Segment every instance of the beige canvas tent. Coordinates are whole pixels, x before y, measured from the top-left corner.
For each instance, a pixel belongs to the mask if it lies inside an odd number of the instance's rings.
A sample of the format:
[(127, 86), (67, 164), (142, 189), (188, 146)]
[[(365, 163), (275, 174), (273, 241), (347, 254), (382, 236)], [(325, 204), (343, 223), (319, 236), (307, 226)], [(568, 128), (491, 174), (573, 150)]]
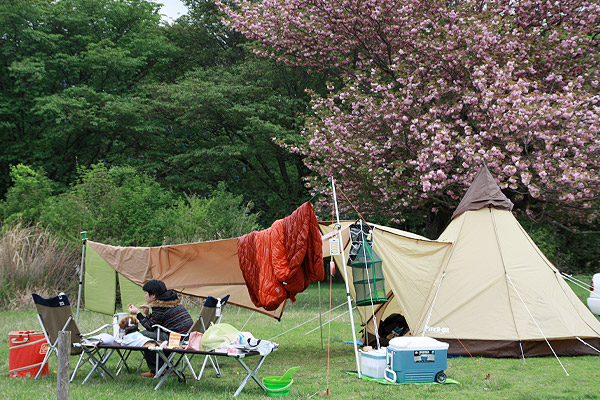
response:
[[(425, 335), (450, 343), (449, 355), (473, 355), (499, 357), (514, 357), (552, 355), (554, 350), (557, 355), (600, 355), (600, 323), (577, 297), (563, 279), (557, 269), (548, 261), (511, 213), (512, 203), (504, 196), (487, 169), (482, 167), (456, 211), (450, 224), (435, 242), (406, 232), (373, 225), (373, 248), (382, 259), (389, 301), (382, 305), (360, 308), (361, 317), (371, 335), (375, 333), (372, 316), (374, 309), (378, 326), (391, 314), (403, 314), (413, 336)], [(330, 232), (331, 226), (321, 224), (322, 232)], [(343, 265), (337, 256), (337, 265)]]
[(512, 204), (501, 192), (485, 165), (480, 170), (454, 214), (452, 221), (437, 240), (453, 242), (452, 250), (440, 269), (428, 299), (431, 304), (431, 313), (423, 317), (414, 329), (417, 334), (423, 332), (431, 336), (451, 343), (451, 354), (467, 354), (465, 348), (472, 354), (510, 357), (552, 355), (552, 348), (559, 355), (600, 354), (600, 323), (577, 297), (556, 268), (542, 253), (511, 212)]
[[(410, 326), (415, 326), (418, 322), (418, 318), (424, 311), (426, 297), (440, 266), (450, 250), (451, 243), (437, 242), (416, 234), (380, 225), (365, 222), (365, 227), (371, 228), (373, 237), (373, 248), (382, 261), (384, 278), (388, 301), (384, 305), (378, 304), (357, 307), (362, 321), (371, 336), (375, 338), (375, 327), (379, 328), (379, 324), (391, 315), (396, 314), (404, 315)], [(333, 257), (338, 267), (337, 271), (345, 278), (349, 279), (349, 288), (352, 299), (356, 298), (355, 290), (353, 284), (352, 268), (341, 268), (344, 264), (341, 254)], [(349, 227), (359, 223), (353, 220), (340, 222), (345, 249), (344, 258), (348, 258), (350, 240)], [(335, 228), (335, 224), (321, 223), (320, 227), (325, 239), (329, 237)], [(330, 254), (326, 239), (324, 240), (324, 255)], [(375, 311), (376, 317), (375, 321), (371, 318)], [(402, 296), (395, 295), (402, 292)]]

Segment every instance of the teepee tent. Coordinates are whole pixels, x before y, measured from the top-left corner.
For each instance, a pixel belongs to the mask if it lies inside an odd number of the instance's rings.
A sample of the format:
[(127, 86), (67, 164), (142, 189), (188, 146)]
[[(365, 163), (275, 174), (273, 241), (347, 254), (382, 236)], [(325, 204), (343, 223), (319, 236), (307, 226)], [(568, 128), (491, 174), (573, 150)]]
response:
[(502, 193), (487, 168), (483, 165), (455, 212), (451, 223), (437, 240), (452, 242), (452, 249), (438, 271), (426, 302), (429, 310), (419, 317), (419, 322), (411, 327), (415, 335), (424, 334), (450, 343), (449, 354), (511, 357), (552, 355), (552, 349), (559, 355), (600, 354), (600, 323), (577, 297), (556, 268), (542, 253), (512, 214), (512, 204)]
[[(450, 344), (448, 355), (470, 355), (497, 357), (514, 357), (552, 355), (600, 355), (600, 323), (576, 296), (557, 270), (542, 253), (520, 225), (511, 212), (512, 204), (503, 194), (486, 167), (482, 167), (458, 207), (449, 226), (435, 241), (411, 233), (372, 224), (373, 247), (383, 261), (383, 269), (389, 299), (387, 303), (370, 307), (357, 307), (370, 340), (388, 317), (398, 314), (403, 315), (409, 328), (409, 335), (433, 337)], [(321, 231), (325, 234), (331, 230), (332, 226), (321, 223)], [(334, 257), (338, 266), (343, 265), (341, 259)], [(346, 221), (342, 229), (352, 224)]]

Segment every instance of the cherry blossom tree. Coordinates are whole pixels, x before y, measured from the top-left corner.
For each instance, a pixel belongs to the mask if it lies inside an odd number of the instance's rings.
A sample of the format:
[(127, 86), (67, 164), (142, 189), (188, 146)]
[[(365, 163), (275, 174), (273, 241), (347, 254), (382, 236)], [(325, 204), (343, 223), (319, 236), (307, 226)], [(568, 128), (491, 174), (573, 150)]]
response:
[(546, 218), (565, 225), (576, 223), (593, 224), (598, 223), (598, 195), (600, 187), (600, 51), (600, 2), (589, 0), (547, 1), (543, 0), (449, 1), (417, 0), (265, 0), (261, 2), (237, 0), (230, 4), (218, 3), (230, 18), (225, 23), (257, 42), (256, 52), (288, 64), (339, 72), (344, 78), (342, 85), (330, 85), (327, 97), (313, 96), (313, 112), (306, 120), (302, 142), (287, 145), (305, 156), (307, 166), (315, 173), (309, 184), (316, 188), (333, 176), (361, 208), (401, 222), (412, 209), (447, 210), (454, 208), (481, 164), (485, 163), (518, 209), (536, 219)]

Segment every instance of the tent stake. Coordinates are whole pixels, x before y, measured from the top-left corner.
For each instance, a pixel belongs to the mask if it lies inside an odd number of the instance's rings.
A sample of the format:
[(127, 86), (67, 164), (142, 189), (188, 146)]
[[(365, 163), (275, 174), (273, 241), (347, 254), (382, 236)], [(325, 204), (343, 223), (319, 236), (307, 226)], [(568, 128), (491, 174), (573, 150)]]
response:
[[(352, 330), (353, 344), (357, 368), (358, 378), (361, 379), (361, 373), (357, 343), (356, 335), (353, 316), (352, 306), (351, 302), (352, 300), (349, 287), (348, 280), (348, 276), (347, 265), (345, 257), (343, 245), (340, 245), (342, 262), (343, 262), (346, 279), (344, 279), (346, 289), (348, 308), (349, 310), (351, 326)], [(332, 176), (332, 183), (333, 197), (335, 209), (337, 224), (339, 228), (338, 232), (339, 238), (339, 243), (342, 244), (343, 242), (341, 226), (339, 216), (338, 206), (335, 185), (335, 181)]]

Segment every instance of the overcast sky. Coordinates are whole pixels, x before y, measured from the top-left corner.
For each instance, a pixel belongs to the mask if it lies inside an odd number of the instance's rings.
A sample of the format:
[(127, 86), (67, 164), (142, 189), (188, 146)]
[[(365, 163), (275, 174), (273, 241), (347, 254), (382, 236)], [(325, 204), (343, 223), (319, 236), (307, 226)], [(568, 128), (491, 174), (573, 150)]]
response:
[(180, 0), (152, 0), (156, 3), (160, 3), (163, 4), (160, 13), (165, 14), (168, 19), (172, 22), (174, 20), (187, 13), (187, 9), (184, 5)]

